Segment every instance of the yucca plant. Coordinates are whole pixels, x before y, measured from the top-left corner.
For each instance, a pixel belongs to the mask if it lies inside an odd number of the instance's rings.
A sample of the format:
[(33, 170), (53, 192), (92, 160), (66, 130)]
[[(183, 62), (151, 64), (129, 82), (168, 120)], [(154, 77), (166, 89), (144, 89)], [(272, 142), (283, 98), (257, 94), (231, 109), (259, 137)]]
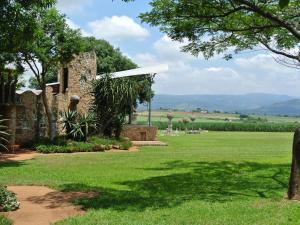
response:
[(2, 117), (0, 114), (0, 150), (3, 149), (8, 150), (7, 148), (9, 133), (7, 131), (7, 126), (5, 126), (4, 122), (8, 120), (5, 119), (2, 119)]
[(63, 123), (63, 127), (65, 130), (68, 138), (72, 138), (71, 131), (72, 133), (73, 128), (73, 124), (77, 122), (76, 121), (78, 114), (76, 111), (68, 110), (69, 111), (65, 111), (62, 115), (62, 119), (61, 122)]
[(96, 129), (96, 125), (95, 118), (93, 114), (78, 114), (78, 124), (80, 125), (82, 132), (79, 133), (83, 133), (82, 139), (84, 140), (82, 141), (87, 141), (87, 138), (92, 129)]

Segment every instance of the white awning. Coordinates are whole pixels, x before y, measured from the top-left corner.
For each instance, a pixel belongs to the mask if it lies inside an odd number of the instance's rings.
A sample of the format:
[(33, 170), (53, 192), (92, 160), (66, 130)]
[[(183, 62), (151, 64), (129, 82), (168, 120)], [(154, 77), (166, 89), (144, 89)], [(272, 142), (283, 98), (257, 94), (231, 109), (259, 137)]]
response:
[[(169, 70), (169, 69), (168, 65), (164, 64), (162, 64), (160, 65), (152, 66), (140, 68), (123, 71), (112, 73), (112, 75), (114, 78), (127, 77), (145, 75), (152, 75), (165, 72)], [(100, 79), (101, 75), (100, 75), (96, 77), (96, 79)]]
[(38, 96), (39, 95), (42, 93), (42, 90), (27, 89), (22, 89), (24, 90), (18, 90), (17, 89), (16, 94), (21, 95), (25, 93), (30, 92)]

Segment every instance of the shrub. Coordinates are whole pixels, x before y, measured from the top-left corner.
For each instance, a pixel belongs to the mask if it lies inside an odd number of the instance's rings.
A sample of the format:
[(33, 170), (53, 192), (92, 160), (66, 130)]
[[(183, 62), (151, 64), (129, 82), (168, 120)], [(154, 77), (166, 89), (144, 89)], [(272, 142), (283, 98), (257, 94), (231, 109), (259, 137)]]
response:
[(2, 186), (0, 186), (0, 211), (5, 211), (5, 212), (9, 211), (13, 211), (19, 208), (20, 203), (18, 202), (14, 193), (9, 191), (6, 187)]
[(71, 149), (66, 146), (68, 145), (54, 145), (50, 144), (48, 145), (38, 145), (36, 146), (36, 150), (41, 153), (47, 154), (52, 153), (70, 153), (72, 152)]
[(120, 145), (120, 149), (123, 150), (129, 150), (130, 147), (132, 147), (132, 142), (128, 141), (124, 141), (126, 142), (122, 142)]
[(12, 225), (12, 222), (8, 219), (5, 217), (1, 215), (0, 216), (0, 225)]
[(85, 152), (103, 152), (104, 150), (108, 150), (112, 149), (113, 145), (116, 145), (120, 147), (120, 149), (128, 150), (132, 145), (132, 144), (129, 140), (125, 139), (110, 139), (94, 136), (89, 138), (87, 142), (78, 142), (70, 140), (66, 142), (67, 141), (61, 141), (53, 142), (53, 144), (36, 144), (35, 147), (38, 152), (46, 154), (53, 153), (64, 153)]

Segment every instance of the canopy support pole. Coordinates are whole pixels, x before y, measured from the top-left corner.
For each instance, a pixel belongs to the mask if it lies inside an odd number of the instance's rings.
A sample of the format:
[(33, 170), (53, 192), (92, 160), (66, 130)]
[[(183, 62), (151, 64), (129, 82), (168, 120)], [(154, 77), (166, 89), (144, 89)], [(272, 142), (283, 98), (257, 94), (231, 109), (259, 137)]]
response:
[(151, 118), (152, 108), (152, 84), (154, 80), (156, 74), (150, 74), (149, 76), (149, 80), (150, 84), (148, 96), (149, 100), (148, 98), (148, 126), (152, 126)]

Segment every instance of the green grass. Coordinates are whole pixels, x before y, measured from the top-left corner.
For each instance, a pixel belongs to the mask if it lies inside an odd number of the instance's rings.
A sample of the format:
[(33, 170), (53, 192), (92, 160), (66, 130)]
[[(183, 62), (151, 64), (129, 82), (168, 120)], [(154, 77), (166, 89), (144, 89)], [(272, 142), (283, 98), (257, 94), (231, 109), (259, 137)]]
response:
[(9, 220), (5, 217), (1, 215), (0, 216), (0, 225), (12, 225), (11, 221)]
[(79, 200), (75, 203), (82, 205), (89, 211), (86, 215), (68, 219), (58, 224), (86, 225), (103, 224), (140, 225), (169, 224), (173, 225), (194, 224), (221, 224), (239, 225), (248, 224), (274, 224), (291, 225), (300, 224), (300, 203), (284, 200), (287, 189), (291, 157), (292, 133), (261, 133), (239, 132), (211, 132), (198, 135), (164, 136), (159, 138), (169, 143), (169, 147), (146, 147), (135, 153), (99, 153), (68, 155), (42, 156), (30, 161), (0, 164), (0, 183), (8, 185), (16, 184), (39, 185), (46, 185), (65, 191), (76, 190), (83, 191), (94, 190), (101, 194), (93, 200)]

